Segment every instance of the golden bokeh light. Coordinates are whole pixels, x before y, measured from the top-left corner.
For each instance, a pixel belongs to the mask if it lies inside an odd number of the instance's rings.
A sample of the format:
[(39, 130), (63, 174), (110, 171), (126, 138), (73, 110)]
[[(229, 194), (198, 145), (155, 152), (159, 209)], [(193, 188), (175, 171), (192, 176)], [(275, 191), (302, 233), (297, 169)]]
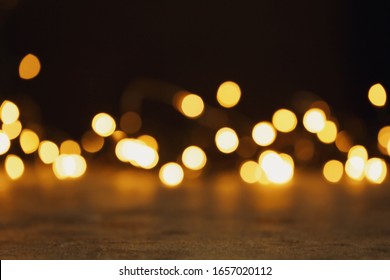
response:
[(159, 177), (162, 183), (167, 186), (170, 187), (175, 187), (179, 185), (183, 180), (184, 176), (184, 173), (182, 167), (178, 164), (173, 162), (169, 162), (169, 163), (164, 164), (161, 168), (159, 172)]
[(152, 148), (157, 151), (158, 151), (159, 148), (157, 140), (152, 136), (148, 135), (142, 135), (138, 137), (137, 138), (137, 139), (143, 142), (148, 146)]
[(286, 155), (282, 156), (274, 151), (267, 150), (260, 155), (259, 159), (259, 163), (267, 178), (271, 183), (278, 184), (285, 184), (291, 181), (293, 177), (294, 173), (294, 163), (291, 157), (287, 157)]
[(295, 128), (297, 124), (297, 119), (296, 115), (292, 111), (285, 109), (278, 109), (273, 115), (272, 119), (272, 123), (277, 130), (281, 132), (287, 133), (293, 131)]
[(351, 148), (350, 149), (348, 153), (348, 158), (355, 157), (359, 157), (363, 159), (365, 161), (367, 161), (368, 157), (368, 153), (365, 147), (361, 145), (356, 145)]
[(261, 167), (260, 166), (257, 162), (253, 161), (247, 161), (243, 163), (240, 168), (240, 176), (244, 182), (251, 184), (258, 182), (260, 180), (262, 173)]
[(135, 112), (130, 112), (130, 111), (123, 114), (120, 120), (120, 128), (127, 133), (131, 134), (135, 133), (139, 131), (142, 125), (142, 121), (140, 115)]
[(217, 93), (217, 100), (220, 105), (226, 108), (230, 108), (235, 106), (239, 101), (241, 96), (241, 91), (239, 85), (234, 82), (230, 81), (226, 81), (219, 86)]
[(18, 121), (8, 124), (3, 123), (2, 125), (2, 129), (4, 133), (8, 136), (10, 140), (17, 138), (20, 134), (22, 130), (22, 125), (20, 121)]
[(115, 151), (117, 157), (120, 161), (125, 162), (129, 162), (135, 166), (140, 167), (146, 169), (150, 169), (156, 166), (158, 162), (159, 158), (157, 151), (150, 147), (140, 140), (130, 138), (126, 138), (119, 141), (116, 146)]
[(307, 111), (304, 115), (303, 120), (303, 124), (307, 131), (311, 132), (312, 133), (317, 133), (324, 129), (326, 120), (326, 116), (324, 112), (321, 109), (317, 108), (312, 108)]
[(17, 121), (19, 117), (20, 114), (18, 106), (14, 103), (10, 101), (6, 100), (2, 103), (2, 104), (0, 109), (1, 113), (0, 115), (1, 119), (4, 124), (11, 124)]
[(28, 79), (32, 79), (38, 75), (41, 69), (41, 65), (39, 60), (38, 57), (32, 54), (27, 54), (21, 61), (19, 65), (19, 74), (20, 78), (28, 80)]
[(336, 140), (337, 136), (337, 127), (335, 123), (331, 121), (327, 120), (324, 127), (321, 131), (317, 133), (317, 136), (321, 142), (328, 144), (332, 143)]
[(115, 121), (109, 114), (105, 113), (99, 113), (93, 118), (92, 123), (92, 129), (99, 135), (103, 137), (107, 137), (113, 134), (116, 128), (116, 124)]
[(23, 175), (24, 171), (24, 164), (22, 160), (22, 159), (15, 155), (14, 155), (11, 154), (7, 156), (5, 160), (5, 169), (8, 176), (13, 180), (15, 180), (19, 178)]
[(40, 141), (38, 135), (33, 131), (29, 129), (23, 129), (20, 135), (19, 141), (22, 149), (25, 154), (29, 154), (33, 153), (38, 149)]
[(195, 146), (189, 146), (183, 151), (182, 156), (182, 161), (185, 167), (186, 167), (192, 170), (199, 170), (203, 168), (206, 165), (207, 159), (205, 152), (199, 147)]
[(124, 132), (120, 130), (116, 130), (111, 136), (114, 141), (117, 142), (127, 137), (127, 134)]
[(384, 126), (386, 127), (382, 127), (378, 133), (377, 140), (378, 138), (378, 143), (384, 148), (386, 149), (388, 145), (390, 138), (390, 126)]
[(59, 149), (57, 145), (53, 142), (45, 140), (40, 143), (38, 151), (38, 154), (43, 163), (48, 164), (55, 162), (55, 161), (59, 155)]
[(331, 182), (332, 183), (336, 183), (340, 181), (343, 175), (344, 169), (343, 163), (337, 160), (331, 160), (327, 162), (326, 162), (324, 166), (323, 167), (323, 175), (327, 181)]
[(83, 134), (81, 141), (82, 148), (89, 153), (95, 153), (99, 151), (103, 148), (104, 144), (104, 138), (103, 138), (95, 133), (94, 131), (90, 130)]
[(337, 147), (339, 151), (346, 153), (349, 151), (353, 144), (353, 143), (350, 136), (349, 135), (346, 131), (340, 131), (337, 135), (335, 142), (336, 146)]
[(276, 131), (272, 125), (271, 123), (265, 121), (263, 122), (257, 123), (254, 127), (252, 131), (252, 137), (253, 139), (256, 143), (257, 144), (261, 146), (266, 146), (270, 145), (275, 141), (276, 137)]
[(386, 92), (384, 88), (381, 84), (377, 83), (370, 87), (368, 94), (368, 98), (371, 103), (375, 106), (379, 107), (383, 107), (386, 104), (387, 96)]
[(84, 158), (80, 155), (75, 154), (73, 155), (66, 154), (58, 156), (53, 164), (53, 171), (57, 178), (63, 180), (61, 179), (74, 178), (78, 178), (85, 174), (87, 168), (87, 164)]
[(239, 143), (238, 137), (236, 133), (233, 129), (226, 127), (219, 129), (215, 136), (215, 142), (218, 149), (223, 153), (230, 153), (234, 152), (237, 148)]
[(80, 146), (76, 141), (72, 140), (66, 140), (62, 142), (60, 146), (60, 154), (81, 154), (81, 150)]
[(379, 158), (370, 158), (367, 162), (366, 164), (365, 173), (367, 180), (375, 184), (381, 184), (385, 179), (387, 175), (387, 166), (384, 160)]
[(345, 164), (345, 171), (349, 178), (354, 179), (352, 180), (360, 181), (364, 178), (364, 174), (366, 162), (362, 157), (357, 156), (353, 156), (349, 158), (348, 159)]
[(204, 109), (204, 103), (201, 97), (195, 94), (188, 94), (183, 97), (183, 98), (180, 103), (179, 111), (186, 116), (190, 118), (196, 118), (200, 116), (203, 113)]
[(10, 149), (11, 143), (9, 138), (7, 134), (6, 134), (2, 131), (0, 131), (0, 155), (2, 155), (6, 153)]

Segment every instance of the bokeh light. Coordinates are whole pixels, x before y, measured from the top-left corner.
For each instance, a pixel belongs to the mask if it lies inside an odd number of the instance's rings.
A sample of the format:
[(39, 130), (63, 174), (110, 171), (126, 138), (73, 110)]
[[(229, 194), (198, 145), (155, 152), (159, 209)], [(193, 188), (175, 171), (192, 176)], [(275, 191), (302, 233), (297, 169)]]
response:
[(38, 151), (38, 154), (43, 163), (48, 164), (55, 162), (55, 161), (59, 155), (59, 149), (57, 145), (53, 142), (46, 140), (45, 140), (40, 143)]
[(158, 162), (159, 158), (157, 151), (150, 147), (140, 140), (131, 138), (126, 138), (119, 141), (116, 146), (115, 151), (117, 157), (120, 161), (125, 162), (129, 162), (135, 166), (140, 167), (146, 169), (150, 169), (156, 166)]
[(129, 134), (131, 134), (135, 133), (139, 131), (142, 125), (142, 120), (140, 116), (135, 112), (130, 112), (130, 111), (123, 114), (120, 120), (120, 128), (124, 131)]
[(234, 82), (230, 81), (226, 81), (219, 86), (217, 93), (217, 100), (220, 105), (226, 108), (230, 108), (235, 106), (239, 101), (241, 96), (241, 91), (239, 85)]
[(324, 128), (326, 120), (326, 116), (324, 112), (321, 109), (317, 108), (312, 108), (307, 111), (304, 115), (303, 120), (303, 124), (307, 131), (311, 132), (312, 133), (317, 133), (321, 131)]
[(15, 139), (19, 136), (22, 130), (22, 125), (20, 121), (18, 121), (8, 124), (3, 123), (2, 125), (2, 129), (4, 133), (8, 136), (10, 140)]
[(379, 130), (377, 138), (378, 142), (382, 147), (386, 149), (388, 145), (390, 138), (390, 126), (387, 126), (383, 127)]
[(321, 142), (328, 144), (332, 143), (336, 140), (337, 136), (337, 127), (335, 123), (331, 121), (327, 120), (323, 129), (317, 133), (317, 136)]
[(1, 119), (4, 124), (11, 124), (17, 121), (19, 117), (19, 113), (20, 114), (18, 106), (14, 103), (10, 101), (6, 100), (2, 103), (0, 110), (1, 112)]
[(182, 98), (179, 109), (184, 115), (190, 118), (196, 118), (200, 116), (203, 113), (204, 109), (204, 103), (201, 97), (195, 94), (187, 94)]
[(269, 150), (262, 153), (259, 158), (259, 163), (267, 178), (271, 183), (278, 184), (285, 184), (291, 181), (293, 177), (294, 173), (294, 165), (291, 157), (287, 158), (284, 156), (282, 156), (277, 153)]
[(167, 186), (170, 187), (175, 187), (179, 185), (183, 180), (184, 176), (184, 173), (182, 168), (179, 164), (172, 162), (171, 162), (164, 164), (161, 168), (159, 173), (159, 177), (162, 183)]
[(115, 131), (116, 127), (116, 125), (115, 121), (109, 114), (105, 113), (99, 113), (93, 118), (92, 123), (92, 129), (99, 135), (103, 137), (107, 137), (111, 135)]
[(368, 153), (366, 148), (364, 146), (360, 145), (356, 145), (351, 148), (350, 149), (348, 153), (348, 158), (355, 157), (359, 157), (363, 159), (365, 161), (367, 161), (368, 157)]
[(137, 139), (143, 142), (148, 146), (152, 148), (157, 151), (158, 151), (159, 148), (157, 140), (152, 136), (150, 135), (142, 135), (138, 137), (137, 138)]
[(365, 166), (366, 162), (365, 161), (362, 157), (357, 156), (353, 156), (349, 158), (348, 159), (345, 164), (345, 171), (349, 178), (350, 178), (357, 181), (361, 181), (364, 177)]
[(383, 107), (386, 104), (387, 96), (386, 92), (384, 88), (381, 84), (377, 83), (370, 87), (368, 94), (369, 101), (375, 106), (379, 107)]
[(252, 131), (252, 137), (253, 139), (258, 145), (263, 146), (267, 146), (271, 144), (275, 141), (276, 137), (276, 131), (272, 125), (271, 123), (263, 121), (255, 125)]
[(323, 167), (323, 174), (326, 180), (332, 183), (336, 183), (340, 181), (343, 175), (344, 169), (343, 163), (337, 160), (331, 160), (327, 162), (326, 162), (324, 166)]
[(66, 140), (62, 142), (60, 146), (60, 154), (81, 154), (81, 150), (80, 146), (76, 141), (72, 140)]
[(387, 166), (384, 160), (379, 158), (370, 158), (367, 162), (366, 164), (365, 173), (367, 180), (375, 184), (381, 184), (385, 179), (387, 175)]
[(7, 134), (6, 134), (2, 131), (0, 131), (0, 155), (2, 155), (6, 153), (10, 149), (11, 143), (9, 138)]
[(21, 61), (19, 65), (19, 74), (20, 78), (28, 80), (28, 79), (32, 79), (36, 77), (39, 73), (41, 69), (41, 65), (39, 60), (38, 57), (32, 54), (27, 54)]
[(205, 152), (199, 147), (195, 146), (190, 146), (185, 149), (182, 154), (182, 161), (185, 167), (186, 167), (192, 170), (199, 170), (203, 168), (205, 166), (207, 159)]
[(89, 153), (95, 153), (101, 150), (104, 145), (104, 138), (103, 138), (95, 133), (94, 131), (90, 130), (83, 134), (81, 141), (82, 148)]
[(62, 155), (58, 156), (53, 164), (53, 171), (56, 176), (58, 179), (77, 178), (81, 177), (85, 173), (87, 168), (87, 164), (84, 158), (80, 155), (74, 154), (76, 155), (63, 154), (65, 155)]
[(277, 130), (281, 132), (287, 133), (293, 131), (295, 128), (297, 124), (297, 119), (296, 115), (292, 111), (285, 109), (278, 109), (273, 115), (272, 119), (272, 123)]
[(251, 184), (258, 182), (260, 180), (262, 173), (261, 167), (260, 166), (257, 162), (253, 161), (247, 161), (243, 163), (240, 168), (240, 176), (244, 182)]
[(237, 148), (239, 143), (238, 137), (236, 133), (233, 129), (226, 127), (224, 127), (217, 131), (217, 132), (215, 136), (215, 142), (218, 149), (223, 153), (230, 153), (234, 152)]
[(40, 141), (38, 135), (33, 131), (29, 129), (23, 129), (20, 135), (19, 141), (22, 149), (25, 154), (29, 154), (33, 153), (38, 149)]
[(8, 154), (5, 160), (5, 169), (8, 176), (13, 180), (15, 180), (19, 178), (23, 175), (24, 171), (24, 164), (22, 160), (22, 159), (15, 155), (10, 154), (9, 156)]
[(349, 151), (353, 144), (353, 143), (350, 136), (349, 135), (346, 131), (340, 131), (337, 135), (335, 143), (339, 151), (346, 153)]

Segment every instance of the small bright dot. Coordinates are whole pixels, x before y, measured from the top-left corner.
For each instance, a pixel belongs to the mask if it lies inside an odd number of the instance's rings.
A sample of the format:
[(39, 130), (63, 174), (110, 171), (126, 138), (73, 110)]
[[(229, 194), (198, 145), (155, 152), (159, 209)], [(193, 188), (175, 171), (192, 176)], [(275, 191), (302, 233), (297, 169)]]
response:
[(198, 170), (202, 169), (205, 165), (207, 160), (205, 152), (200, 148), (196, 146), (190, 146), (185, 149), (182, 154), (182, 161), (185, 166), (190, 169), (194, 170)]
[(343, 164), (339, 161), (335, 160), (331, 160), (327, 162), (326, 163), (323, 168), (323, 174), (326, 180), (327, 180), (330, 182), (335, 183), (339, 182), (342, 177), (344, 169)]
[(177, 186), (182, 182), (184, 177), (184, 173), (182, 168), (179, 164), (172, 162), (168, 163), (167, 163), (161, 167), (159, 174), (159, 177), (162, 183), (169, 187), (173, 187)]
[(351, 148), (350, 149), (348, 153), (348, 158), (355, 157), (359, 157), (363, 159), (365, 161), (367, 161), (368, 157), (368, 153), (365, 147), (361, 145), (356, 145)]
[(379, 158), (372, 158), (367, 161), (365, 172), (366, 178), (371, 182), (376, 184), (380, 184), (385, 180), (387, 173), (387, 167), (385, 161)]
[(81, 150), (80, 146), (76, 141), (70, 140), (66, 140), (62, 142), (60, 146), (60, 154), (81, 154)]
[(20, 78), (28, 80), (28, 79), (32, 79), (38, 75), (40, 71), (41, 67), (40, 61), (39, 60), (35, 55), (31, 54), (27, 54), (21, 61), (19, 67), (19, 74)]
[(235, 106), (239, 101), (241, 96), (241, 91), (239, 85), (231, 81), (226, 81), (219, 86), (217, 93), (217, 100), (220, 105), (226, 108), (230, 108)]
[(142, 122), (141, 118), (137, 113), (133, 112), (125, 112), (127, 113), (123, 114), (120, 120), (120, 125), (121, 129), (127, 133), (131, 134), (135, 133), (140, 130), (141, 126), (142, 126)]
[(321, 131), (317, 133), (317, 136), (321, 142), (328, 144), (332, 143), (336, 140), (337, 136), (337, 127), (335, 123), (331, 121), (327, 120), (324, 127)]
[(116, 127), (116, 125), (115, 121), (109, 114), (103, 113), (99, 113), (93, 118), (92, 123), (92, 127), (95, 132), (99, 135), (103, 137), (107, 137), (111, 135), (115, 131)]
[(152, 136), (148, 135), (142, 135), (137, 138), (137, 139), (143, 142), (148, 146), (152, 148), (157, 151), (158, 151), (158, 143), (156, 139)]
[(369, 90), (368, 95), (369, 100), (373, 105), (378, 107), (382, 107), (385, 105), (387, 97), (386, 92), (384, 88), (381, 84), (377, 83), (378, 84), (374, 84)]
[(366, 163), (364, 159), (358, 156), (354, 156), (347, 159), (345, 166), (345, 171), (348, 176), (352, 179), (357, 181), (361, 181), (364, 177), (365, 165)]
[(17, 138), (20, 134), (22, 130), (22, 125), (20, 121), (17, 121), (10, 124), (7, 124), (3, 123), (2, 125), (2, 129), (4, 133), (6, 133), (11, 140)]
[(200, 116), (203, 113), (204, 109), (204, 103), (201, 97), (195, 94), (187, 94), (181, 101), (180, 108), (179, 108), (182, 113), (186, 116), (190, 118), (196, 118)]
[(6, 153), (9, 149), (11, 145), (11, 143), (9, 137), (4, 132), (0, 131), (0, 155), (2, 155)]
[(230, 153), (234, 152), (237, 148), (239, 143), (238, 137), (236, 133), (233, 129), (227, 127), (223, 127), (225, 128), (222, 128), (216, 133), (215, 140), (216, 145), (219, 150), (224, 153)]
[(23, 175), (24, 171), (24, 164), (23, 162), (18, 156), (14, 155), (9, 155), (6, 157), (5, 164), (5, 169), (8, 176), (13, 180), (15, 180), (19, 178)]
[(310, 109), (304, 114), (303, 121), (304, 126), (309, 132), (314, 133), (320, 132), (324, 128), (326, 119), (326, 115), (325, 114), (322, 110), (317, 108), (312, 108), (314, 109)]
[(294, 130), (297, 124), (297, 119), (296, 115), (292, 111), (285, 109), (279, 109), (279, 110), (275, 112), (272, 118), (272, 122), (274, 126), (278, 131), (286, 133), (290, 132)]
[(21, 147), (24, 153), (29, 154), (30, 154), (34, 152), (38, 149), (39, 145), (39, 138), (37, 134), (33, 131), (29, 129), (24, 129), (21, 133), (19, 140), (20, 142)]
[(247, 161), (243, 163), (240, 168), (240, 175), (243, 181), (250, 184), (258, 182), (260, 180), (262, 173), (261, 167), (260, 166), (257, 162), (253, 161)]
[(271, 144), (275, 141), (276, 137), (276, 132), (274, 128), (271, 123), (267, 122), (261, 122), (257, 124), (253, 128), (252, 132), (252, 136), (254, 140), (258, 145), (263, 146), (267, 146)]
[(1, 111), (1, 119), (4, 124), (11, 124), (17, 121), (20, 113), (18, 108), (16, 104), (10, 101), (7, 100), (3, 102), (0, 109)]
[(82, 176), (86, 171), (87, 165), (85, 159), (80, 155), (71, 155), (66, 154), (58, 156), (53, 164), (53, 171), (57, 178), (62, 179), (73, 178), (77, 178)]
[(50, 164), (54, 162), (59, 155), (59, 151), (58, 146), (54, 143), (50, 141), (44, 140), (46, 141), (42, 141), (39, 146), (38, 154), (43, 163), (48, 164)]
[(83, 149), (89, 153), (95, 153), (101, 150), (104, 144), (104, 138), (103, 138), (95, 133), (94, 131), (90, 130), (86, 132), (85, 132), (81, 140), (81, 142)]

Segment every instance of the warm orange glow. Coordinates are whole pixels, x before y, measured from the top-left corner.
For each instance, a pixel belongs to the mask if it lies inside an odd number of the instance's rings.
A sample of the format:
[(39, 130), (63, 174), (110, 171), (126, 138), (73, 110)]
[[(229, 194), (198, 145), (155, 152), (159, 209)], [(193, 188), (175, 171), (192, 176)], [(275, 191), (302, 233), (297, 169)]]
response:
[(204, 109), (204, 103), (201, 97), (195, 94), (188, 94), (184, 96), (179, 105), (179, 110), (186, 116), (190, 118), (196, 118), (200, 116), (203, 113)]
[(368, 153), (365, 147), (361, 145), (355, 145), (349, 150), (348, 154), (348, 158), (355, 157), (359, 157), (363, 159), (365, 161), (367, 161), (368, 157)]
[(22, 130), (22, 125), (20, 121), (17, 121), (10, 124), (7, 124), (3, 123), (2, 125), (2, 129), (4, 133), (6, 133), (11, 140), (17, 138), (20, 134)]
[(39, 145), (39, 138), (37, 134), (33, 131), (29, 129), (23, 129), (20, 136), (20, 145), (24, 153), (29, 154), (33, 153), (34, 152), (38, 149)]
[(107, 137), (113, 134), (116, 128), (116, 124), (115, 121), (109, 114), (105, 113), (99, 113), (93, 118), (92, 123), (92, 127), (95, 132), (99, 135), (103, 137)]
[(370, 87), (372, 88), (369, 89), (368, 96), (369, 100), (373, 105), (378, 107), (382, 107), (386, 104), (387, 96), (386, 92), (384, 88), (381, 84), (377, 83)]
[(328, 144), (332, 143), (336, 140), (337, 136), (337, 127), (335, 123), (331, 121), (327, 120), (324, 127), (321, 131), (317, 133), (317, 136), (321, 142)]
[(353, 144), (351, 139), (349, 135), (346, 131), (341, 131), (337, 134), (336, 141), (336, 147), (337, 147), (339, 151), (346, 153), (349, 151)]
[(66, 154), (58, 156), (53, 164), (53, 171), (56, 176), (58, 179), (77, 178), (81, 177), (86, 171), (87, 165), (85, 159), (80, 155), (71, 155)]
[(158, 151), (158, 143), (156, 139), (152, 136), (148, 135), (142, 135), (137, 138), (137, 139), (142, 141), (143, 142), (148, 146), (152, 148), (157, 151)]
[(259, 158), (259, 163), (267, 178), (271, 183), (278, 184), (284, 184), (289, 182), (292, 180), (294, 173), (294, 163), (291, 157), (286, 155), (281, 155), (273, 151), (268, 150), (262, 153)]
[(255, 125), (252, 131), (252, 135), (253, 139), (258, 145), (262, 146), (266, 146), (270, 145), (275, 141), (276, 137), (276, 132), (274, 128), (271, 123), (263, 121)]
[(2, 131), (0, 131), (0, 155), (2, 155), (6, 153), (10, 149), (11, 143), (9, 137)]
[(81, 154), (81, 149), (78, 143), (72, 140), (66, 140), (62, 142), (60, 146), (60, 154)]
[(40, 143), (38, 152), (39, 156), (43, 163), (48, 164), (50, 164), (54, 162), (59, 155), (59, 151), (58, 146), (54, 143), (50, 141), (45, 140)]
[(382, 147), (386, 149), (388, 145), (390, 138), (390, 126), (386, 126), (382, 128), (381, 128), (378, 134), (378, 138), (377, 136), (378, 142)]
[(179, 164), (172, 162), (168, 163), (167, 163), (161, 167), (159, 174), (160, 179), (163, 184), (169, 187), (175, 187), (179, 185), (183, 180), (184, 176), (184, 173), (182, 168)]
[(307, 162), (311, 160), (313, 158), (315, 151), (314, 143), (311, 140), (303, 138), (302, 139), (298, 139), (294, 144), (294, 154), (297, 160), (298, 159), (300, 161)]
[(262, 173), (261, 167), (260, 166), (257, 162), (253, 161), (247, 161), (243, 163), (240, 168), (240, 175), (243, 181), (250, 184), (258, 182), (260, 180)]
[(330, 160), (324, 165), (323, 170), (323, 174), (326, 180), (327, 180), (332, 183), (336, 183), (340, 181), (342, 177), (344, 169), (343, 165), (340, 161), (334, 160)]
[(304, 115), (303, 119), (303, 123), (306, 130), (312, 133), (317, 133), (321, 131), (324, 127), (325, 126), (326, 116), (324, 112), (321, 109), (317, 108), (312, 108), (307, 111)]
[(145, 169), (150, 169), (156, 166), (158, 162), (159, 158), (157, 151), (150, 147), (140, 140), (136, 139), (126, 138), (119, 141), (116, 146), (115, 152), (118, 159), (123, 162), (129, 162), (137, 167), (141, 167)]
[(41, 65), (39, 60), (35, 55), (31, 54), (27, 54), (21, 61), (19, 67), (19, 74), (20, 78), (28, 80), (28, 79), (32, 79), (36, 77), (39, 73), (41, 68)]
[(366, 178), (372, 183), (376, 184), (380, 184), (385, 180), (387, 173), (387, 166), (384, 160), (379, 158), (372, 158), (367, 161), (365, 172)]
[(127, 113), (123, 114), (120, 120), (120, 125), (121, 129), (127, 133), (131, 134), (135, 133), (140, 130), (140, 129), (142, 125), (142, 121), (140, 117), (137, 113), (133, 112), (125, 112)]
[(203, 168), (205, 166), (207, 159), (205, 152), (199, 147), (195, 146), (191, 146), (186, 148), (183, 152), (182, 157), (182, 161), (185, 166), (190, 169), (195, 170), (199, 170)]
[(239, 86), (235, 83), (231, 81), (226, 81), (219, 86), (217, 93), (217, 100), (220, 105), (226, 108), (230, 108), (235, 106), (239, 101), (241, 96), (241, 91)]
[(353, 156), (349, 158), (348, 159), (345, 165), (345, 171), (348, 176), (352, 179), (357, 181), (361, 181), (364, 177), (365, 166), (366, 162), (365, 161), (362, 157), (357, 156)]
[(24, 171), (24, 164), (23, 162), (18, 156), (14, 155), (9, 155), (6, 157), (5, 164), (5, 169), (8, 176), (13, 180), (15, 180), (19, 178), (23, 175)]
[(296, 115), (292, 111), (285, 109), (278, 109), (274, 114), (272, 118), (272, 123), (277, 130), (281, 132), (287, 133), (293, 131), (295, 128), (297, 124), (297, 119)]
[(233, 129), (227, 127), (223, 127), (225, 128), (222, 128), (216, 133), (215, 140), (216, 145), (219, 150), (224, 153), (230, 153), (234, 152), (237, 148), (239, 143), (238, 137), (236, 133)]
[(6, 100), (2, 103), (0, 110), (1, 112), (1, 119), (4, 124), (11, 124), (17, 121), (19, 117), (20, 111), (19, 113), (19, 109), (16, 104), (10, 101)]
[(91, 130), (84, 133), (84, 134), (81, 140), (81, 142), (83, 149), (89, 153), (95, 153), (101, 150), (104, 144), (104, 138), (103, 138), (95, 133), (95, 132)]

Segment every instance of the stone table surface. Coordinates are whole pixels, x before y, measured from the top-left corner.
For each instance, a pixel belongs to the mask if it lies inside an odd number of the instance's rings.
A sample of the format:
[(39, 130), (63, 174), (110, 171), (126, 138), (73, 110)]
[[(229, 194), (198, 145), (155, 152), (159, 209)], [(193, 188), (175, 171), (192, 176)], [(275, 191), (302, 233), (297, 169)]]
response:
[(390, 185), (352, 184), (345, 179), (339, 184), (326, 183), (318, 172), (299, 172), (292, 183), (286, 186), (267, 186), (243, 184), (235, 172), (226, 172), (186, 181), (178, 189), (168, 189), (161, 186), (156, 174), (104, 168), (92, 168), (84, 178), (74, 181), (58, 181), (46, 170), (35, 170), (18, 181), (11, 183), (1, 174), (0, 183), (0, 259), (7, 259), (390, 259)]

